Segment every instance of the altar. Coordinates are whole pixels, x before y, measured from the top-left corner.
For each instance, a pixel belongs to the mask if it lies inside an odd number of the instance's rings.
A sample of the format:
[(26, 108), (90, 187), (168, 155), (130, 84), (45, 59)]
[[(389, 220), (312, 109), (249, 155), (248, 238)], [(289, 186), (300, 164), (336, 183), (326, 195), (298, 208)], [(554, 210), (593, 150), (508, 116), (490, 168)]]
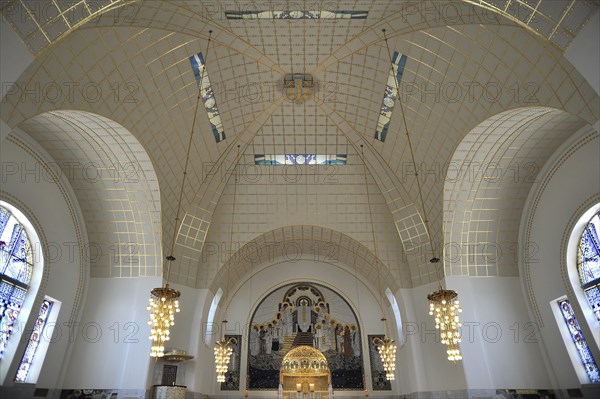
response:
[(279, 399), (323, 399), (332, 398), (333, 394), (331, 384), (331, 373), (326, 358), (321, 351), (310, 346), (303, 345), (292, 349), (284, 356), (280, 369)]

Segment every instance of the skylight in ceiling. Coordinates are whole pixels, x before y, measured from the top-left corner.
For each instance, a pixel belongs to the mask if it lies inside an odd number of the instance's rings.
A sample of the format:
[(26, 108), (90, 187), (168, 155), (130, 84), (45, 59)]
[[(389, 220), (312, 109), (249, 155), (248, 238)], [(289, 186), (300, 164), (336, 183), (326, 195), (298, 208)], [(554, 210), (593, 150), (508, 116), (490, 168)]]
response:
[[(399, 87), (404, 70), (407, 58), (406, 55), (400, 55), (397, 51), (393, 53), (392, 64), (389, 72), (388, 79), (377, 125), (377, 129), (374, 137), (381, 142), (385, 142), (394, 107), (398, 94), (397, 87)], [(397, 82), (393, 82), (395, 78)]]
[(218, 143), (226, 139), (220, 116), (208, 74), (206, 70), (205, 63), (201, 52), (190, 57), (190, 60), (195, 77), (198, 85), (202, 84), (201, 91), (201, 95), (204, 102), (204, 106), (206, 110), (216, 142)]
[(326, 155), (308, 154), (283, 154), (279, 155), (267, 154), (255, 154), (255, 164), (260, 165), (337, 165), (345, 165), (347, 161), (347, 155), (345, 154)]
[(305, 11), (301, 10), (275, 11), (263, 11), (257, 10), (255, 11), (224, 11), (227, 19), (235, 20), (250, 19), (272, 19), (281, 20), (304, 19), (366, 19), (368, 15), (368, 11), (328, 10), (311, 10)]

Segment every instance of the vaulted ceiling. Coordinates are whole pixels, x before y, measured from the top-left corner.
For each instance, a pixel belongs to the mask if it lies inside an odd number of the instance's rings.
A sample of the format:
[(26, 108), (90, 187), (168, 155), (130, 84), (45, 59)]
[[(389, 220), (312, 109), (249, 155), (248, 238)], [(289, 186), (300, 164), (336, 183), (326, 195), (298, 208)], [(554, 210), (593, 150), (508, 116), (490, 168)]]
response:
[[(530, 147), (544, 142), (543, 149), (534, 153), (535, 163), (541, 165), (563, 140), (586, 123), (591, 125), (599, 119), (599, 97), (562, 54), (599, 5), (592, 1), (441, 1), (408, 3), (393, 0), (355, 1), (252, 2), (208, 1), (95, 2), (95, 8), (83, 1), (69, 9), (62, 1), (52, 2), (46, 20), (30, 1), (13, 1), (2, 7), (3, 14), (36, 57), (4, 99), (0, 116), (10, 127), (20, 127), (44, 145), (60, 139), (60, 118), (49, 118), (47, 113), (62, 110), (64, 120), (71, 110), (91, 112), (116, 122), (133, 135), (146, 151), (159, 181), (164, 255), (171, 242), (184, 159), (199, 89), (188, 58), (202, 51), (227, 139), (216, 143), (206, 112), (200, 106), (183, 200), (184, 218), (176, 238), (176, 261), (170, 280), (194, 287), (209, 287), (234, 249), (287, 226), (306, 226), (306, 230), (327, 229), (361, 243), (380, 258), (396, 287), (410, 287), (436, 281), (436, 273), (427, 262), (430, 251), (406, 136), (409, 132), (418, 164), (431, 171), (421, 182), (433, 244), (439, 246), (448, 235), (443, 233), (445, 216), (444, 189), (456, 199), (465, 186), (445, 187), (445, 167), (452, 159), (471, 160), (454, 154), (461, 147), (474, 158), (479, 150), (467, 146), (493, 131), (496, 136), (482, 151), (491, 151), (511, 134), (522, 135)], [(400, 87), (402, 108), (395, 108), (385, 143), (374, 138), (391, 63), (382, 30), (386, 29), (390, 49), (408, 56)], [(343, 10), (368, 12), (366, 19), (227, 19), (225, 12), (261, 10)], [(254, 154), (295, 154), (347, 154), (347, 165), (303, 167), (254, 166)], [(297, 105), (282, 94), (283, 77), (291, 72), (312, 74), (318, 88), (315, 98)], [(518, 186), (518, 206), (507, 207), (512, 219), (518, 214), (532, 182)], [(514, 264), (485, 269), (485, 275), (516, 275)], [(531, 151), (512, 153), (514, 163), (531, 161)], [(517, 112), (509, 118), (496, 117), (502, 112), (534, 106), (536, 110)], [(207, 256), (207, 248), (224, 247), (225, 256)], [(78, 199), (92, 210), (100, 196)], [(95, 275), (118, 277), (109, 265)], [(478, 275), (478, 269), (460, 265), (467, 271), (454, 274)], [(233, 184), (231, 170), (238, 166), (238, 185)], [(518, 234), (513, 223), (502, 234)], [(54, 150), (59, 162), (70, 156)], [(52, 129), (40, 129), (51, 119)], [(74, 131), (65, 121), (64, 131)]]

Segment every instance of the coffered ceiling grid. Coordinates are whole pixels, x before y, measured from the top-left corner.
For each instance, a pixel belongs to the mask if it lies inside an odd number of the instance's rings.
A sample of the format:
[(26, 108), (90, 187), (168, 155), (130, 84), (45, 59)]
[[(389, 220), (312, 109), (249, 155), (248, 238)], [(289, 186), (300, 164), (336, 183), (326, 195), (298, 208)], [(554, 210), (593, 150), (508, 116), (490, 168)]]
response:
[(250, 3), (243, 1), (232, 1), (220, 2), (218, 9), (210, 13), (213, 19), (224, 18), (224, 11), (250, 11), (259, 9), (301, 11), (316, 9), (327, 9), (363, 11), (370, 11), (367, 19), (330, 20), (326, 19), (312, 20), (305, 19), (293, 20), (272, 20), (266, 19), (256, 20), (230, 20), (226, 19), (221, 23), (227, 26), (232, 32), (247, 39), (264, 53), (273, 59), (288, 72), (307, 72), (315, 67), (319, 60), (329, 55), (331, 51), (347, 42), (350, 38), (362, 31), (374, 21), (383, 17), (389, 8), (396, 8), (394, 2), (390, 2), (386, 1), (340, 1), (266, 2)]
[[(82, 26), (120, 20), (124, 23), (136, 24), (139, 15), (148, 9), (155, 12), (150, 13), (156, 22), (187, 24), (193, 19), (223, 25), (230, 22), (230, 29), (236, 30), (236, 23), (247, 21), (229, 21), (225, 19), (225, 10), (253, 10), (257, 8), (247, 2), (234, 1), (220, 2), (207, 1), (194, 3), (183, 1), (171, 1), (168, 7), (161, 7), (162, 12), (158, 13), (151, 1), (139, 2), (127, 0), (83, 1), (52, 0), (53, 2), (13, 0), (5, 3), (2, 8), (2, 14), (32, 51), (37, 53)], [(590, 15), (598, 6), (598, 1), (586, 0), (463, 0), (465, 4), (485, 10), (486, 22), (493, 21), (501, 16), (528, 29), (545, 38), (563, 50), (568, 46), (588, 20)], [(265, 3), (266, 8), (273, 10), (278, 7), (293, 11), (300, 8), (305, 11), (311, 8), (328, 9), (370, 11), (367, 20), (358, 20), (366, 25), (373, 20), (380, 20), (396, 11), (400, 11), (405, 18), (412, 14), (422, 14), (424, 10), (430, 13), (434, 9), (445, 19), (453, 19), (456, 14), (461, 15), (465, 9), (456, 3), (442, 2), (403, 3), (392, 1), (355, 2), (347, 1), (315, 2), (299, 4), (295, 2)], [(319, 22), (347, 22), (336, 20), (319, 20)], [(288, 22), (305, 22), (303, 21), (284, 21)], [(241, 37), (251, 37), (246, 34)]]
[[(214, 46), (207, 58), (210, 79), (223, 85), (226, 90), (215, 94), (228, 139), (219, 146), (214, 143), (205, 115), (199, 114), (200, 133), (194, 140), (192, 173), (188, 176), (192, 189), (184, 194), (184, 207), (197, 206), (209, 216), (219, 200), (220, 190), (226, 185), (206, 180), (207, 163), (230, 161), (225, 149), (234, 150), (238, 136), (244, 145), (253, 139), (254, 132), (260, 133), (249, 151), (294, 147), (300, 149), (347, 146), (348, 137), (336, 118), (336, 133), (330, 134), (331, 120), (323, 122), (322, 114), (286, 103), (278, 112), (274, 97), (253, 97), (236, 92), (237, 84), (273, 87), (297, 60), (290, 55), (297, 55), (303, 65), (315, 66), (313, 73), (318, 82), (333, 83), (336, 89), (334, 106), (341, 118), (365, 135), (381, 158), (371, 165), (396, 172), (395, 180), (377, 170), (371, 170), (394, 215), (400, 237), (409, 241), (421, 236), (418, 209), (404, 199), (392, 207), (401, 196), (387, 191), (399, 181), (414, 204), (417, 197), (413, 176), (404, 174), (408, 156), (397, 107), (386, 144), (374, 141), (372, 133), (381, 102), (389, 58), (380, 39), (382, 25), (388, 29), (392, 51), (406, 52), (409, 57), (404, 82), (429, 83), (507, 81), (509, 76), (521, 83), (532, 81), (541, 87), (537, 95), (541, 105), (563, 108), (592, 123), (597, 119), (598, 97), (557, 50), (516, 28), (501, 27), (479, 18), (480, 7), (460, 6), (477, 16), (469, 26), (434, 28), (412, 34), (413, 29), (465, 22), (453, 22), (422, 12), (424, 8), (451, 3), (425, 3), (414, 16), (402, 13), (402, 3), (394, 1), (360, 2), (338, 2), (338, 7), (370, 7), (368, 20), (340, 21), (328, 25), (320, 21), (293, 21), (241, 22), (212, 18), (208, 9), (217, 3), (151, 2), (139, 8), (134, 25), (116, 28), (110, 19), (103, 18), (78, 30), (40, 54), (22, 81), (115, 83), (110, 78), (118, 75), (122, 83), (134, 82), (142, 100), (132, 104), (115, 101), (109, 88), (97, 103), (30, 101), (21, 102), (16, 95), (8, 99), (9, 107), (3, 107), (2, 118), (13, 126), (37, 113), (57, 107), (82, 108), (110, 116), (134, 133), (149, 153), (159, 175), (165, 219), (163, 239), (168, 243), (172, 229), (172, 213), (182, 169), (182, 159), (197, 91), (187, 57), (199, 51), (205, 52), (208, 30), (213, 29)], [(513, 100), (508, 82), (504, 87), (503, 96), (492, 105), (480, 98), (476, 102), (421, 100), (419, 91), (404, 104), (418, 157), (430, 165), (447, 162), (465, 134), (483, 120), (499, 112), (522, 104)], [(432, 231), (435, 241), (440, 241), (442, 207), (440, 173), (428, 177), (424, 188), (429, 219), (435, 221)], [(431, 271), (410, 264), (411, 278), (415, 285), (426, 281), (420, 278)], [(291, 126), (280, 139), (276, 124)], [(188, 282), (197, 281), (187, 270), (182, 270), (182, 278)], [(210, 220), (208, 216), (197, 231), (205, 233)], [(266, 120), (273, 112), (280, 121), (269, 125)], [(199, 192), (209, 193), (205, 202), (195, 195)], [(340, 51), (331, 45), (337, 40), (343, 45)], [(324, 137), (316, 130), (324, 126), (328, 132)], [(235, 82), (233, 94), (227, 84)], [(352, 137), (354, 147), (361, 139)], [(241, 133), (253, 132), (242, 139)]]
[[(539, 103), (568, 108), (567, 102), (557, 103), (558, 99), (568, 99), (583, 93), (587, 100), (581, 101), (581, 97), (571, 104), (576, 105), (572, 112), (589, 116), (590, 121), (594, 121), (593, 110), (597, 97), (571, 67), (560, 61), (558, 54), (553, 61), (546, 56), (551, 68), (560, 68), (560, 78), (543, 75), (544, 80), (535, 77), (523, 64), (534, 70), (543, 52), (534, 38), (527, 38), (523, 49), (516, 52), (510, 43), (517, 43), (518, 29), (503, 27), (484, 27), (467, 26), (456, 28), (438, 28), (399, 37), (398, 42), (406, 41), (412, 45), (406, 52), (409, 58), (402, 81), (416, 84), (419, 88), (423, 84), (430, 84), (437, 88), (435, 92), (422, 100), (419, 92), (412, 96), (407, 96), (404, 106), (415, 146), (416, 159), (425, 162), (425, 166), (431, 173), (424, 180), (425, 203), (432, 226), (433, 241), (441, 244), (441, 207), (438, 201), (441, 197), (443, 178), (443, 167), (449, 160), (464, 131), (487, 115), (492, 115), (524, 99), (512, 100), (514, 95), (506, 86), (507, 77), (512, 76), (517, 84), (534, 83), (539, 87), (551, 82), (569, 80), (577, 82), (569, 86), (564, 84), (561, 93), (551, 86), (545, 93), (538, 93)], [(393, 116), (387, 144), (377, 146), (394, 169), (416, 202), (417, 197), (414, 176), (408, 173), (411, 169), (401, 122), (401, 113), (397, 111)], [(503, 95), (496, 102), (486, 101), (481, 97), (469, 102), (469, 107), (464, 107), (464, 102), (452, 102), (442, 97), (442, 83), (466, 84), (473, 82), (488, 82), (495, 74), (504, 85)], [(498, 54), (503, 57), (510, 57), (509, 65), (499, 66), (489, 62), (489, 49), (498, 47), (499, 42), (501, 46)], [(450, 65), (444, 70), (435, 49), (448, 63), (456, 59), (464, 62), (450, 74)], [(359, 106), (349, 98), (345, 103), (342, 96), (341, 103), (354, 104), (354, 109), (348, 113), (350, 119), (359, 112)], [(382, 100), (374, 92), (371, 97), (374, 106)], [(399, 44), (391, 48), (401, 50), (407, 46)], [(516, 92), (521, 98), (529, 93)], [(370, 96), (361, 94), (360, 98), (364, 99)], [(412, 53), (418, 58), (412, 61)], [(453, 75), (457, 79), (449, 80)], [(364, 101), (359, 105), (364, 108)], [(528, 50), (535, 47), (537, 51)], [(443, 51), (443, 47), (451, 49)]]
[(391, 64), (387, 49), (381, 45), (375, 45), (360, 53), (356, 53), (335, 65), (335, 71), (324, 71), (323, 75), (335, 79), (330, 84), (333, 90), (332, 101), (327, 101), (337, 111), (344, 115), (347, 121), (364, 133), (367, 139), (374, 139), (379, 114)]
[[(470, 132), (457, 149), (452, 161), (454, 165), (461, 165), (462, 174), (455, 167), (452, 179), (446, 180), (444, 196), (444, 221), (446, 241), (446, 275), (491, 276), (518, 276), (518, 258), (517, 233), (523, 207), (531, 187), (537, 180), (537, 174), (550, 156), (564, 140), (586, 124), (575, 116), (555, 109), (533, 107), (512, 110), (490, 118)], [(538, 248), (526, 248), (527, 253), (534, 256), (542, 243), (531, 243)]]
[[(332, 124), (320, 108), (311, 100), (298, 104), (286, 99), (281, 107), (277, 110), (263, 127), (252, 143), (252, 149), (255, 154), (347, 154), (349, 150), (348, 143), (346, 139), (336, 126)], [(254, 159), (247, 161), (253, 163)]]
[(359, 242), (339, 232), (316, 226), (303, 225), (299, 226), (289, 226), (264, 233), (239, 249), (219, 270), (209, 287), (214, 293), (220, 288), (225, 290), (228, 284), (232, 290), (242, 281), (251, 277), (259, 268), (277, 261), (286, 260), (286, 248), (295, 248), (298, 252), (298, 259), (315, 259), (347, 269), (351, 273), (356, 273), (357, 278), (362, 279), (366, 278), (374, 288), (378, 286), (377, 280), (381, 282), (382, 287), (388, 287), (393, 291), (397, 291), (400, 287), (382, 262), (377, 263), (374, 254), (367, 248)]
[[(251, 166), (254, 162), (254, 153), (246, 153), (239, 167), (239, 177), (233, 226), (233, 247), (238, 248), (268, 231), (283, 227), (304, 224), (327, 227), (358, 240), (374, 252), (374, 248), (364, 180), (364, 167), (356, 153), (351, 152), (348, 156), (348, 164), (324, 166), (307, 165), (289, 166), (273, 166), (269, 165)], [(382, 262), (389, 267), (396, 278), (403, 277), (401, 284), (410, 285), (408, 270), (403, 264), (401, 245), (386, 203), (374, 181), (369, 175), (371, 206), (379, 256)], [(212, 224), (205, 243), (205, 255), (218, 243), (228, 248), (232, 229), (232, 216), (234, 187), (231, 181), (223, 193), (214, 214)], [(198, 286), (206, 286), (231, 254), (229, 248), (226, 257), (223, 252), (204, 260), (200, 269), (207, 271), (208, 281), (198, 280)], [(184, 278), (190, 278), (194, 275), (187, 273)]]
[(584, 0), (466, 0), (462, 1), (481, 7), (506, 17), (516, 22), (547, 39), (562, 50), (565, 50), (588, 20), (591, 14), (599, 5), (599, 1)]
[[(74, 111), (55, 111), (39, 115), (19, 125), (48, 151), (56, 162), (54, 168), (69, 180), (79, 201), (86, 224), (89, 244), (83, 251), (90, 261), (91, 277), (140, 277), (161, 275), (161, 221), (158, 182), (148, 155), (133, 136), (117, 123), (96, 115)], [(68, 243), (55, 243), (65, 257), (69, 252)]]
[[(197, 94), (197, 87), (188, 58), (192, 54), (206, 49), (206, 44), (171, 32), (118, 28), (96, 33), (89, 29), (73, 34), (72, 39), (78, 43), (74, 48), (60, 43), (45, 53), (39, 68), (31, 72), (35, 78), (23, 77), (20, 85), (38, 84), (42, 87), (55, 82), (61, 87), (77, 81), (78, 87), (99, 87), (103, 95), (101, 99), (87, 102), (75, 97), (77, 107), (104, 112), (114, 116), (132, 129), (150, 153), (155, 164), (162, 165), (159, 171), (163, 196), (163, 210), (169, 214), (174, 211), (183, 167), (183, 153), (187, 142)], [(268, 97), (247, 99), (240, 87), (249, 86), (247, 82), (257, 80), (256, 75), (265, 76), (265, 70), (258, 71), (256, 62), (233, 56), (224, 49), (215, 50), (214, 63), (208, 58), (208, 68), (217, 89), (215, 95), (222, 113), (239, 118), (231, 123), (225, 118), (226, 135), (235, 136), (234, 128), (243, 130), (245, 120), (251, 113), (241, 111), (258, 109)], [(222, 147), (216, 145), (210, 131), (207, 117), (201, 106), (198, 116), (198, 125), (193, 152), (191, 173), (187, 176), (190, 187), (184, 198), (184, 206), (192, 200), (194, 188), (199, 186), (209, 165), (216, 161)], [(37, 100), (32, 96), (23, 98), (18, 92), (15, 96), (7, 96), (7, 101), (20, 109), (7, 118), (12, 122), (22, 116), (23, 107), (33, 114), (58, 106)], [(165, 243), (169, 242), (174, 218), (165, 218)], [(71, 108), (76, 104), (67, 96), (59, 96), (59, 107)], [(237, 69), (239, 74), (234, 87), (228, 86), (233, 81)], [(4, 113), (10, 113), (10, 107), (3, 108)], [(102, 59), (93, 54), (105, 55)], [(240, 67), (245, 73), (239, 73)]]

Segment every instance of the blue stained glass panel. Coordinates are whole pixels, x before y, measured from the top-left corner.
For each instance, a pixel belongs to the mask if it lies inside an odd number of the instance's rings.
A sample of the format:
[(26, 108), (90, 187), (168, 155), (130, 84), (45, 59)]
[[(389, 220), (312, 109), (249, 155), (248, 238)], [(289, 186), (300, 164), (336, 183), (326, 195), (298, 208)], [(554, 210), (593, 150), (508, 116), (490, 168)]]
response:
[(3, 232), (10, 217), (10, 213), (6, 210), (5, 209), (0, 207), (0, 236), (1, 236)]
[(570, 334), (572, 340), (576, 348), (583, 366), (589, 378), (592, 383), (600, 383), (600, 371), (593, 357), (582, 332), (578, 323), (574, 312), (568, 300), (564, 299), (558, 301), (558, 304)]
[(1, 249), (0, 252), (0, 273), (4, 273), (4, 271), (9, 264), (12, 257), (10, 253)]
[(22, 289), (6, 282), (0, 280), (0, 358), (2, 358), (15, 324), (17, 318), (20, 312), (25, 296), (26, 292)]
[(321, 155), (319, 154), (255, 154), (255, 164), (258, 165), (335, 165), (346, 165), (348, 155), (344, 154)]
[(196, 80), (200, 88), (200, 91), (211, 127), (214, 136), (217, 143), (221, 142), (226, 138), (213, 90), (206, 68), (204, 59), (202, 53), (199, 53), (189, 58)]
[(392, 60), (392, 64), (388, 76), (387, 84), (384, 92), (384, 96), (376, 129), (375, 138), (381, 142), (385, 142), (395, 104), (398, 94), (398, 90), (404, 70), (407, 58), (405, 54), (400, 54), (396, 51), (393, 55)]
[(600, 284), (589, 288), (584, 291), (586, 295), (587, 299), (591, 306), (597, 321), (600, 323)]
[(0, 358), (2, 358), (13, 330), (14, 325), (22, 307), (31, 277), (33, 265), (32, 247), (28, 237), (23, 227), (13, 214), (4, 207), (0, 207)]
[(52, 307), (53, 302), (44, 299), (41, 306), (36, 320), (26, 349), (14, 381), (22, 383), (27, 381), (27, 377), (31, 366), (33, 362), (41, 339), (42, 339), (48, 316)]
[(272, 11), (268, 10), (257, 10), (255, 11), (225, 11), (225, 15), (227, 19), (232, 20), (261, 19), (287, 20), (310, 19), (366, 19), (368, 15), (368, 11), (340, 10), (276, 10)]
[(600, 279), (600, 242), (599, 238), (600, 234), (600, 213), (597, 213), (586, 226), (581, 238), (579, 245), (577, 260), (579, 273), (582, 284), (586, 284)]

